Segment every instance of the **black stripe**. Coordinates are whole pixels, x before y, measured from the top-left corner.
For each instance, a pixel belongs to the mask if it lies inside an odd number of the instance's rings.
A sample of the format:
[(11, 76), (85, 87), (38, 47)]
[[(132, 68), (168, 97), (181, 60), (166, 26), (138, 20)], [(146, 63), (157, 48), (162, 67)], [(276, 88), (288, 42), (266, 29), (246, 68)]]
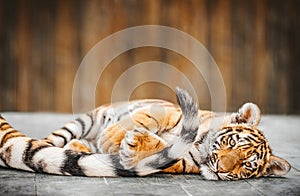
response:
[(53, 146), (55, 146), (52, 142), (48, 141), (44, 141), (47, 143)]
[(8, 148), (3, 149), (1, 153), (0, 154), (0, 158), (6, 167), (10, 168), (9, 164), (7, 163), (11, 160), (11, 156), (12, 146), (14, 145), (11, 145), (7, 147)]
[[(169, 132), (172, 128), (173, 130), (175, 126), (176, 127), (179, 123), (182, 117), (182, 113), (180, 116), (181, 117), (179, 117), (174, 125), (168, 129), (163, 130), (163, 132)], [(170, 123), (168, 120), (167, 125), (164, 126), (167, 127), (168, 127)]]
[(92, 129), (94, 125), (94, 120), (92, 114), (88, 113), (87, 116), (90, 117), (91, 121), (91, 124), (87, 132), (83, 134), (85, 135), (82, 136), (82, 138), (85, 138), (88, 134), (89, 136), (89, 134)]
[(0, 128), (1, 128), (5, 125), (10, 125), (6, 122), (2, 122), (4, 123), (1, 123)]
[(243, 139), (249, 142), (250, 143), (251, 143), (250, 139), (246, 137), (243, 137)]
[(200, 144), (204, 143), (203, 142), (207, 137), (208, 133), (210, 130), (201, 135), (200, 139), (196, 141)]
[(260, 174), (262, 170), (263, 167), (260, 165), (258, 167), (257, 173)]
[(158, 142), (155, 146), (154, 148), (157, 148), (161, 142), (162, 141), (158, 141)]
[(186, 163), (185, 159), (182, 159), (183, 173), (186, 173)]
[(58, 134), (54, 132), (54, 133), (51, 134), (54, 135), (54, 136), (62, 138), (64, 141), (64, 145), (63, 145), (64, 147), (67, 143), (67, 138), (66, 140), (65, 136)]
[(124, 116), (128, 116), (130, 112), (131, 114), (132, 110), (128, 110), (130, 111), (126, 111), (124, 112), (119, 114), (117, 118), (117, 121), (121, 121), (119, 120), (123, 119)]
[(177, 126), (182, 118), (182, 114), (181, 114), (174, 126), (175, 128)]
[(160, 127), (159, 125), (159, 121), (158, 123), (157, 119), (153, 118), (155, 117), (148, 115), (150, 114), (144, 113), (143, 112), (144, 115), (153, 120), (154, 120), (158, 128)]
[(9, 131), (3, 135), (3, 137), (1, 139), (0, 148), (3, 147), (4, 143), (8, 142), (7, 141), (7, 137), (9, 137), (9, 135), (13, 133), (17, 133), (19, 131), (15, 130), (10, 130), (12, 131)]
[(0, 158), (4, 164), (6, 166), (4, 167), (10, 168), (10, 167), (6, 161), (2, 156), (2, 154), (0, 154)]
[(150, 128), (145, 125), (143, 125), (145, 124), (137, 120), (135, 120), (136, 122), (147, 130), (150, 131)]
[(252, 144), (242, 144), (244, 145), (239, 145), (239, 148), (246, 149), (252, 146)]
[(180, 160), (176, 159), (174, 159), (172, 160), (166, 164), (159, 167), (156, 168), (162, 170), (163, 170), (168, 168), (172, 166), (178, 162)]
[(81, 124), (82, 130), (82, 134), (80, 135), (83, 135), (85, 129), (85, 125), (84, 121), (80, 118), (76, 118), (78, 119), (74, 119), (78, 122), (79, 122), (80, 126)]
[(266, 150), (266, 146), (264, 145), (266, 145), (265, 141), (261, 144), (260, 151), (261, 152), (259, 158), (260, 159), (262, 159), (265, 155)]
[(218, 178), (219, 182), (220, 181), (222, 180), (218, 174), (219, 173), (215, 173), (214, 171), (214, 173)]
[(158, 169), (162, 170), (167, 168), (173, 165), (179, 161), (179, 159), (176, 159), (169, 157), (169, 152), (173, 145), (170, 146), (162, 150), (161, 152), (157, 153), (158, 157), (153, 161), (152, 162), (147, 164), (146, 166), (150, 167), (154, 169)]
[(182, 125), (182, 129), (180, 133), (180, 137), (182, 138), (184, 142), (189, 143), (190, 143), (194, 142), (197, 135), (197, 132), (198, 126), (193, 130), (189, 127), (187, 130), (184, 125), (183, 127)]
[(245, 130), (247, 130), (253, 133), (254, 133), (254, 130), (250, 128), (244, 127), (242, 128)]
[(68, 173), (67, 174), (79, 176), (85, 176), (85, 175), (82, 168), (78, 165), (78, 160), (86, 155), (88, 155), (88, 153), (72, 151), (73, 150), (66, 150), (65, 153), (65, 158), (61, 167), (61, 172), (64, 174)]
[(200, 167), (199, 163), (195, 160), (195, 159), (191, 152), (189, 152), (189, 154), (195, 164), (199, 169)]
[(219, 142), (219, 141), (216, 140), (214, 144), (213, 145), (213, 147), (217, 148), (217, 146), (215, 144), (217, 144), (219, 149), (220, 147), (221, 149), (221, 146)]
[(38, 148), (33, 148), (33, 144), (34, 142), (38, 142), (38, 140), (32, 139), (30, 140), (29, 140), (26, 148), (23, 154), (23, 160), (24, 164), (28, 166), (30, 168), (36, 172), (40, 172), (40, 173), (44, 172), (44, 168), (45, 169), (41, 163), (42, 162), (35, 163), (33, 162), (33, 158), (35, 154), (41, 150), (52, 146), (46, 145), (45, 144), (37, 147)]
[(257, 133), (259, 136), (264, 138), (264, 136), (261, 132), (257, 132)]
[(232, 131), (232, 129), (230, 128), (226, 130), (226, 131), (219, 134), (218, 135), (217, 137), (219, 137), (228, 133)]
[[(258, 137), (252, 134), (252, 135), (248, 135), (248, 138), (249, 138), (257, 143), (260, 143), (260, 141), (256, 140), (254, 137)], [(253, 136), (254, 136), (254, 137)]]
[(137, 172), (131, 169), (129, 170), (124, 169), (123, 165), (121, 165), (120, 161), (120, 157), (117, 155), (110, 155), (110, 157), (114, 166), (114, 168), (113, 168), (116, 174), (116, 176), (133, 177), (138, 176)]
[(106, 113), (105, 115), (104, 113), (101, 119), (101, 125), (104, 125), (106, 117)]
[(75, 139), (76, 138), (72, 131), (68, 128), (66, 127), (62, 127), (61, 129), (68, 132), (70, 134), (71, 138), (70, 140)]

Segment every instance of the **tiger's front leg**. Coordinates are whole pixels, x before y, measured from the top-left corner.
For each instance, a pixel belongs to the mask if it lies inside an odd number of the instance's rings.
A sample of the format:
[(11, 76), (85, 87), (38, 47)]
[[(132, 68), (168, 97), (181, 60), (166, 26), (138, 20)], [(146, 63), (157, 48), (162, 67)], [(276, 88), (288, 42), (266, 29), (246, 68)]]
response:
[(134, 166), (138, 161), (144, 158), (160, 151), (167, 146), (167, 142), (157, 135), (141, 126), (134, 124), (129, 125), (127, 120), (126, 124), (117, 123), (117, 124), (110, 126), (106, 131), (105, 129), (98, 142), (98, 147), (102, 153), (109, 154), (120, 154), (121, 162), (128, 167)]
[[(175, 107), (169, 107), (171, 108), (155, 109), (147, 109), (141, 110), (135, 113), (129, 117), (118, 122), (110, 126), (103, 131), (100, 136), (98, 140), (97, 146), (100, 152), (110, 154), (118, 154), (120, 149), (121, 142), (125, 136), (126, 132), (131, 132), (135, 130), (146, 130), (141, 132), (155, 133), (154, 135), (148, 134), (149, 140), (157, 140), (157, 138), (160, 138), (159, 140), (163, 140), (159, 136), (163, 132), (167, 132), (177, 125), (180, 120), (181, 116), (181, 110)], [(141, 137), (145, 139), (144, 136)]]
[(130, 130), (130, 126), (125, 125), (127, 126), (120, 124), (122, 123), (117, 123), (115, 124), (110, 126), (102, 132), (97, 142), (97, 147), (100, 152), (106, 154), (118, 154), (120, 147), (121, 141), (122, 141), (124, 137), (126, 132)]
[(124, 168), (128, 169), (132, 168), (137, 165), (138, 162), (144, 158), (152, 155), (162, 150), (167, 147), (167, 142), (162, 139), (162, 138), (151, 132), (150, 132), (142, 127), (138, 127), (140, 128), (135, 128), (134, 130), (126, 132), (125, 136), (121, 142), (119, 153), (120, 159), (121, 164), (125, 167)]

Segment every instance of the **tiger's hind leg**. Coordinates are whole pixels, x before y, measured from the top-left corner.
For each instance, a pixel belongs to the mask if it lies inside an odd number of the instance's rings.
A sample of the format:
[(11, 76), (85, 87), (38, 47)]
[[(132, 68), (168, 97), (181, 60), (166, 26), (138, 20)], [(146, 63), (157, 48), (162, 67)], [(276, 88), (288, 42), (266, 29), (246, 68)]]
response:
[(150, 132), (144, 128), (140, 127), (138, 127), (131, 131), (127, 131), (122, 141), (121, 141), (119, 153), (120, 159), (120, 163), (126, 168), (131, 168), (137, 165), (138, 162), (144, 158), (152, 155), (162, 150), (167, 147), (167, 142), (162, 139), (162, 138), (151, 132)]

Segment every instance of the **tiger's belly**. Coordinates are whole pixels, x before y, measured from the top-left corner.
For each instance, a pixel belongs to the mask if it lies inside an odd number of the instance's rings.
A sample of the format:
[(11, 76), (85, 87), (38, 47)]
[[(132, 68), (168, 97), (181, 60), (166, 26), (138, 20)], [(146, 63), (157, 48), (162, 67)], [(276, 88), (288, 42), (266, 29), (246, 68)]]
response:
[(142, 106), (138, 106), (142, 102), (138, 102), (132, 105), (123, 106), (115, 107), (103, 112), (103, 121), (101, 129), (98, 137), (96, 146), (99, 152), (105, 153), (114, 154), (118, 153), (120, 145), (127, 131), (133, 131), (139, 129), (143, 129), (147, 131), (157, 135), (168, 141), (172, 140), (172, 138), (177, 136), (179, 131), (177, 128), (179, 125), (181, 117), (181, 110), (176, 106), (168, 102), (160, 101), (154, 101), (150, 103)]

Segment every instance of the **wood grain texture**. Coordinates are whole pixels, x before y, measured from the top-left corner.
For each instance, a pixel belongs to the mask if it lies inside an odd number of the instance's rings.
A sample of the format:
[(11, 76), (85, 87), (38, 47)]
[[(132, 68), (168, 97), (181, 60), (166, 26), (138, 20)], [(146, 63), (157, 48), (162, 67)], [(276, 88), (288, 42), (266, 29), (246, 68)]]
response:
[[(210, 53), (216, 62), (222, 74), (226, 90), (227, 108), (231, 112), (247, 101), (251, 101), (260, 105), (264, 113), (300, 114), (300, 87), (298, 59), (300, 55), (299, 29), (300, 25), (300, 5), (298, 0), (291, 0), (284, 1), (276, 0), (248, 0), (244, 1), (234, 0), (172, 0), (168, 1), (150, 0), (109, 1), (105, 0), (48, 0), (44, 1), (32, 0), (2, 0), (0, 7), (0, 111), (41, 111), (72, 112), (72, 97), (74, 80), (80, 64), (87, 53), (100, 41), (112, 34), (124, 29), (141, 25), (162, 25), (172, 27), (189, 34), (199, 41)], [(142, 47), (127, 51), (113, 59), (107, 66), (98, 81), (95, 94), (95, 106), (110, 102), (118, 79), (131, 68), (140, 63), (151, 61), (164, 62), (175, 68), (189, 79), (196, 90), (198, 100), (201, 108), (211, 109), (212, 102), (207, 84), (203, 77), (189, 60), (176, 52), (162, 48), (148, 47)], [(130, 80), (119, 85), (121, 89), (116, 95), (120, 101), (129, 93), (131, 99), (146, 98), (162, 98), (172, 101), (176, 100), (170, 86), (153, 81), (138, 85), (132, 92), (127, 92), (128, 86), (132, 85), (133, 81), (139, 81), (151, 74), (141, 70), (137, 70)], [(95, 84), (87, 77), (82, 79), (82, 88), (77, 95), (80, 99), (81, 108), (88, 108), (87, 98), (94, 96), (85, 92)], [(168, 80), (171, 85), (180, 83), (179, 74), (171, 74), (163, 70), (158, 72), (156, 76)], [(153, 35), (162, 40), (176, 44), (178, 40), (173, 40), (169, 37), (159, 34)], [(100, 69), (91, 67), (85, 75), (92, 77)], [(188, 43), (181, 46), (183, 50), (193, 52)], [(134, 37), (124, 42), (129, 45), (135, 42)], [(107, 47), (107, 52), (113, 52), (114, 46)], [(97, 57), (95, 61), (100, 61), (106, 57)], [(207, 77), (213, 82), (214, 74)]]

